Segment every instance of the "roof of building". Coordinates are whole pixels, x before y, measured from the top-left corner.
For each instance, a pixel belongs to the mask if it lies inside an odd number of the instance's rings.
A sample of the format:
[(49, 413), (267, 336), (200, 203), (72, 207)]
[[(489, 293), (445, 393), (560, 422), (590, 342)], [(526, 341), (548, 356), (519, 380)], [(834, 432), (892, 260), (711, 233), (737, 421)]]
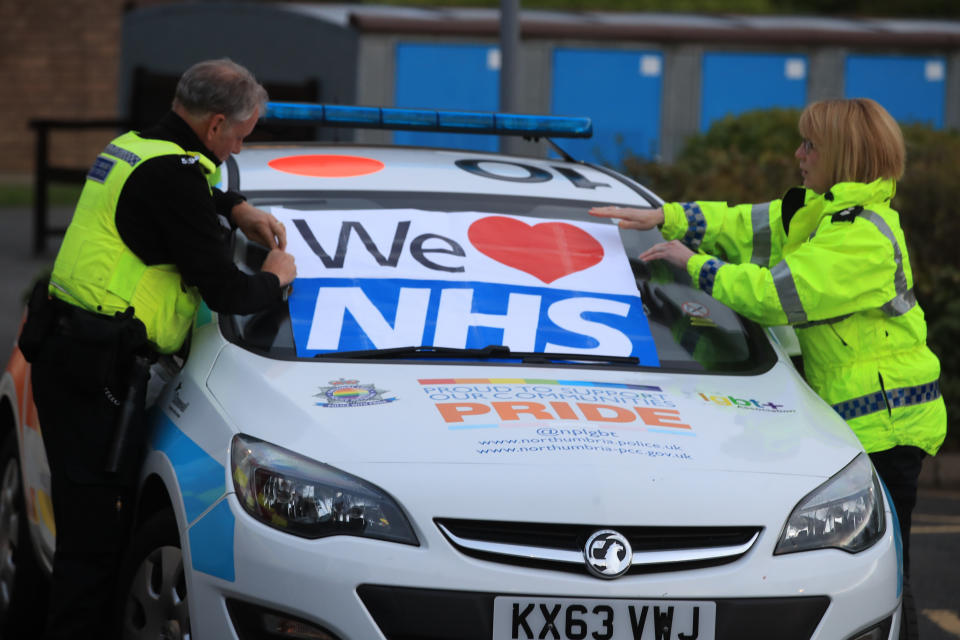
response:
[[(526, 39), (546, 39), (565, 38), (595, 40), (639, 41), (665, 43), (692, 42), (749, 45), (896, 47), (927, 49), (955, 48), (960, 46), (960, 20), (776, 15), (699, 14), (627, 12), (520, 10), (519, 18), (522, 37)], [(499, 32), (500, 11), (494, 8), (408, 7), (368, 5), (338, 5), (299, 3), (289, 3), (275, 6), (368, 33), (381, 33), (495, 37)]]

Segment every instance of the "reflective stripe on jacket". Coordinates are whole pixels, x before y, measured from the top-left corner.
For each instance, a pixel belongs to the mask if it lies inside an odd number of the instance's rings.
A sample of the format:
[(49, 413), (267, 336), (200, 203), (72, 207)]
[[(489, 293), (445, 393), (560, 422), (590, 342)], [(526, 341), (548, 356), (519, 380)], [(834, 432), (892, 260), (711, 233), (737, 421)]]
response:
[(96, 159), (88, 174), (76, 209), (57, 256), (51, 277), (50, 294), (60, 299), (92, 312), (110, 315), (133, 307), (135, 316), (145, 324), (148, 339), (160, 353), (173, 353), (181, 347), (193, 323), (200, 301), (198, 290), (182, 283), (180, 274), (173, 264), (145, 265), (121, 240), (115, 224), (115, 213), (123, 186), (136, 168), (145, 161), (164, 155), (180, 155), (185, 164), (198, 164), (209, 181), (218, 179), (217, 167), (201, 153), (189, 152), (169, 141), (140, 138), (135, 132), (129, 132), (113, 140)]
[(913, 294), (913, 277), (898, 214), (888, 205), (895, 192), (894, 181), (881, 179), (870, 183), (837, 183), (824, 195), (793, 189), (783, 199), (759, 205), (730, 206), (721, 202), (671, 203), (664, 206), (664, 238), (681, 239), (688, 247), (710, 253), (691, 257), (687, 270), (699, 287), (743, 315), (765, 325), (793, 324), (801, 346), (807, 382), (850, 423), (867, 452), (883, 451), (898, 445), (918, 446), (932, 455), (940, 448), (946, 432), (946, 411), (939, 389), (940, 364), (926, 345), (925, 317)]

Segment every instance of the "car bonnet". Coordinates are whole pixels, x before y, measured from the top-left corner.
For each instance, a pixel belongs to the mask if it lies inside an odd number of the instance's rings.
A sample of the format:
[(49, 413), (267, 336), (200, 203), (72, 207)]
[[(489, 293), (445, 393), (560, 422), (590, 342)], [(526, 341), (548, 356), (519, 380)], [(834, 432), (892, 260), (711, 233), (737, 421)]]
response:
[(390, 463), (513, 464), (560, 467), (578, 463), (662, 471), (705, 470), (828, 477), (844, 466), (861, 450), (853, 433), (783, 362), (757, 376), (716, 376), (583, 368), (548, 368), (472, 363), (456, 364), (369, 362), (281, 361), (267, 359), (228, 344), (220, 353), (205, 384), (236, 430), (344, 469), (352, 463)]

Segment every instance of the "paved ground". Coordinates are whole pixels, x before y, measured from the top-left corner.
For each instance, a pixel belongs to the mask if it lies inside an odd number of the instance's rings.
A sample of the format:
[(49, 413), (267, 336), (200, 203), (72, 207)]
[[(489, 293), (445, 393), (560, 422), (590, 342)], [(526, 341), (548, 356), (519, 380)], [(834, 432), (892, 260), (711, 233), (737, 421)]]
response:
[(925, 640), (960, 640), (960, 572), (956, 571), (960, 563), (960, 490), (947, 490), (926, 488), (921, 490), (917, 506), (914, 512), (911, 533), (911, 573), (921, 638)]

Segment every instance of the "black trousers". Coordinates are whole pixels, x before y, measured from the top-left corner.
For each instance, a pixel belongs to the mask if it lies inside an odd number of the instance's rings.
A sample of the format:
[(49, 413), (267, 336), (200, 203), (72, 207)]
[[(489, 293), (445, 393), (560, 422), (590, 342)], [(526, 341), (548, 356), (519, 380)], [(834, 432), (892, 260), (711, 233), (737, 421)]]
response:
[(922, 449), (910, 446), (898, 446), (888, 450), (869, 454), (877, 472), (889, 491), (896, 511), (902, 537), (904, 570), (904, 587), (902, 616), (900, 639), (909, 639), (919, 637), (917, 611), (909, 581), (910, 571), (910, 534), (913, 510), (917, 502), (918, 482), (923, 460), (926, 454)]
[(910, 533), (913, 511), (917, 502), (918, 480), (926, 453), (918, 447), (906, 446), (898, 446), (888, 450), (869, 454), (878, 474), (890, 493), (897, 515), (902, 536), (904, 560), (904, 576), (909, 576), (909, 559)]
[[(140, 462), (142, 440), (135, 441), (128, 450), (137, 454), (125, 461), (118, 473), (108, 473), (104, 470), (120, 407), (122, 380), (109, 380), (95, 373), (115, 369), (114, 355), (99, 354), (87, 345), (54, 335), (44, 347), (41, 357), (32, 363), (33, 392), (51, 473), (53, 509), (56, 527), (56, 545), (48, 616), (44, 638), (113, 638), (117, 575), (131, 524), (133, 489)], [(142, 439), (143, 410), (139, 403), (134, 432)], [(110, 358), (110, 362), (98, 362), (101, 357)]]

